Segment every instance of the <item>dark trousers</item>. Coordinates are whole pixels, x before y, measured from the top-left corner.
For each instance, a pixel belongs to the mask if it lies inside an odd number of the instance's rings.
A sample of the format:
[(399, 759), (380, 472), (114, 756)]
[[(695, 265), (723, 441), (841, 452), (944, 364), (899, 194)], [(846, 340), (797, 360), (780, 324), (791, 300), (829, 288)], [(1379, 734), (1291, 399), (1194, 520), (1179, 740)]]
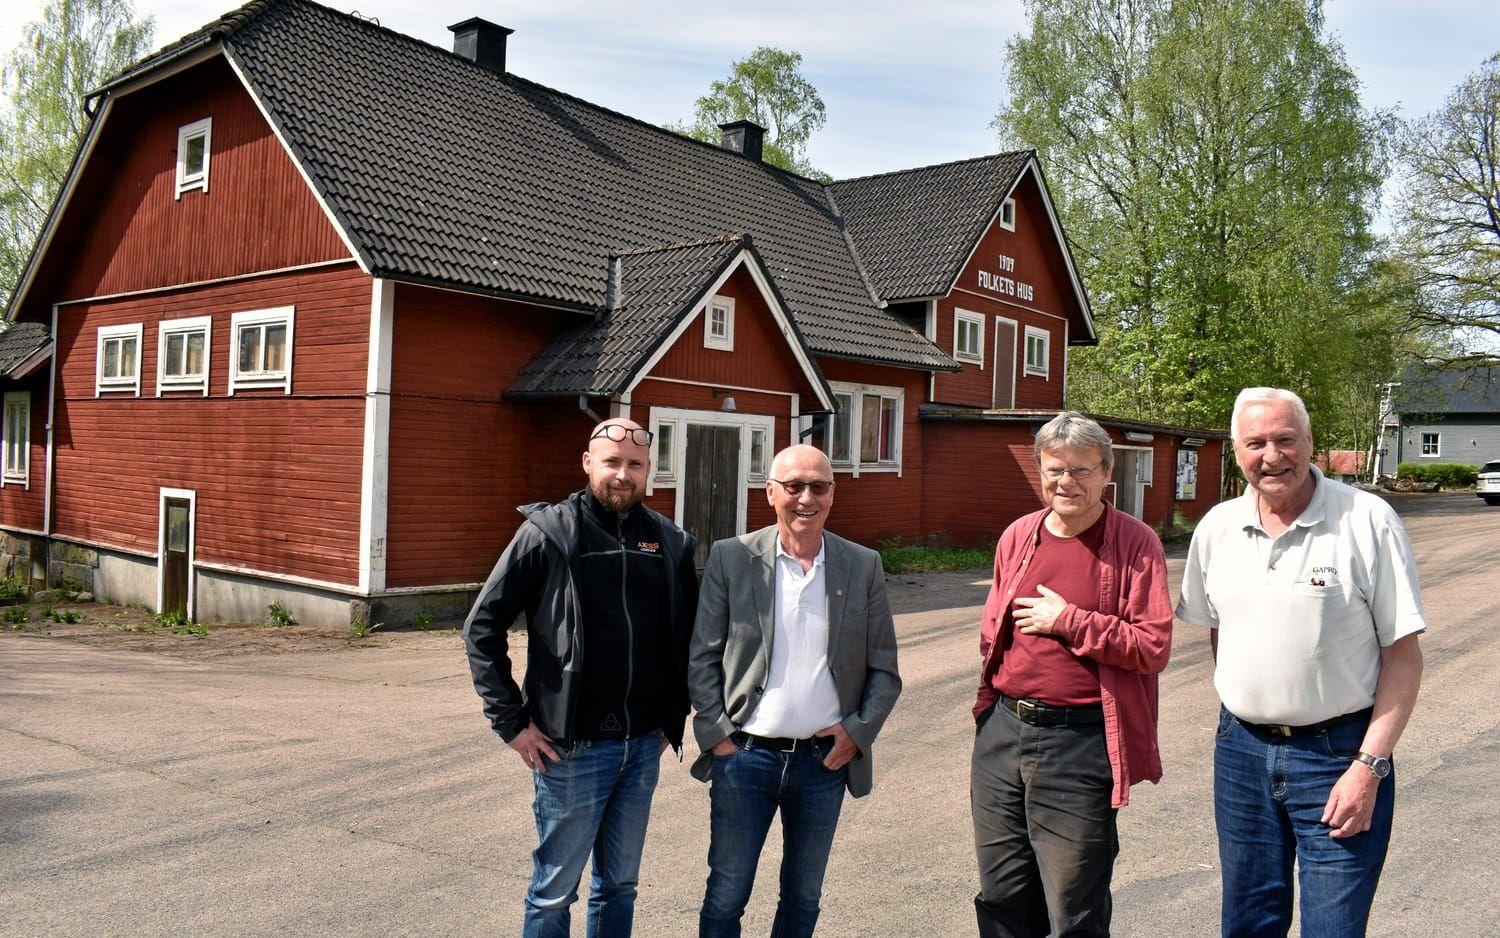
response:
[(1015, 938), (1108, 935), (1111, 912), (1110, 882), (1118, 845), (1115, 810), (1111, 806), (1112, 777), (1102, 724), (1036, 727), (1025, 723), (1003, 707), (993, 707), (981, 718), (971, 765), (971, 801), (981, 885), (975, 904), (981, 938)]

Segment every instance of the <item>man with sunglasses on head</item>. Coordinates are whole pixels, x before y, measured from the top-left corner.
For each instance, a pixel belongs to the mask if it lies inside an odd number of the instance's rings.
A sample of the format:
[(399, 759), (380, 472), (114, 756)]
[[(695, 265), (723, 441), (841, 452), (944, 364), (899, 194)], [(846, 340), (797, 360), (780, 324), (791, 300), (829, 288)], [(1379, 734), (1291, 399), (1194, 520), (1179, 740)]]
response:
[(738, 936), (769, 825), (780, 810), (783, 838), (780, 897), (771, 934), (784, 938), (812, 935), (818, 917), (822, 883), (845, 791), (858, 798), (872, 790), (871, 747), (901, 690), (895, 634), (879, 554), (824, 530), (835, 490), (828, 458), (815, 447), (797, 444), (776, 454), (765, 491), (777, 518), (776, 525), (713, 544), (704, 575), (689, 665), (695, 736), (702, 751), (691, 772), (710, 784), (711, 818), (708, 883), (700, 918), (700, 937)]
[[(589, 485), (558, 504), (536, 503), (518, 508), (525, 519), (484, 586), (463, 628), (472, 676), (491, 726), (531, 770), (538, 840), (524, 911), (523, 938), (565, 938), (570, 932), (570, 912), (585, 863), (593, 856), (587, 926), (589, 938), (630, 935), (645, 833), (661, 754), (669, 744), (680, 751), (687, 712), (686, 666), (697, 596), (693, 538), (641, 502), (650, 465), (652, 434), (628, 419), (614, 418), (594, 427), (581, 463)], [(514, 680), (507, 650), (507, 629), (524, 612), (527, 626), (527, 662), (522, 686)]]

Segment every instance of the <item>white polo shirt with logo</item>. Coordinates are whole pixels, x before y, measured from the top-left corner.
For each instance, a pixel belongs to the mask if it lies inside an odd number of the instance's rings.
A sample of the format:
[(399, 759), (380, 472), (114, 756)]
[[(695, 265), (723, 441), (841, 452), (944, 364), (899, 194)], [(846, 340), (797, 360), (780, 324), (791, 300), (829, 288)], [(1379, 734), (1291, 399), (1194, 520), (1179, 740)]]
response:
[(1260, 523), (1255, 490), (1214, 507), (1200, 522), (1193, 534), (1176, 614), (1181, 620), (1218, 629), (1218, 648), (1214, 682), (1222, 703), (1233, 714), (1246, 722), (1303, 726), (1372, 706), (1380, 667), (1380, 649), (1425, 629), (1416, 564), (1407, 535), (1395, 511), (1380, 497), (1325, 478), (1312, 466), (1317, 488), (1309, 505), (1288, 529), (1273, 540)]

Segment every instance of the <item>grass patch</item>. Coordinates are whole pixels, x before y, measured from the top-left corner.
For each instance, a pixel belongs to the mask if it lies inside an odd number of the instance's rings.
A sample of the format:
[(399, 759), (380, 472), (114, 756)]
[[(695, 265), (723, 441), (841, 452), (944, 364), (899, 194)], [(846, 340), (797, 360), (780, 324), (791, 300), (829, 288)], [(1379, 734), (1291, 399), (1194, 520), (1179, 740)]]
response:
[(991, 568), (995, 556), (992, 550), (893, 544), (881, 547), (880, 553), (885, 572), (896, 574), (920, 572), (935, 572), (962, 571)]

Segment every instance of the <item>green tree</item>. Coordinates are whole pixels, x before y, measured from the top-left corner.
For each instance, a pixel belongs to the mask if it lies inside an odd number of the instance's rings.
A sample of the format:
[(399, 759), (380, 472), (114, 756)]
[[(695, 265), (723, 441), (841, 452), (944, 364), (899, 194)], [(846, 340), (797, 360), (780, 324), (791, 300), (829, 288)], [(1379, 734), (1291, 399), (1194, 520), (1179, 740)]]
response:
[(1494, 361), (1500, 358), (1500, 57), (1498, 53), (1458, 84), (1436, 111), (1404, 128), (1398, 150), (1404, 185), (1400, 204), (1399, 245), (1417, 273), (1423, 294), (1410, 306), (1416, 326), (1455, 337), (1444, 358)]
[(1295, 388), (1321, 416), (1376, 386), (1354, 387), (1370, 369), (1383, 381), (1394, 367), (1383, 350), (1393, 343), (1368, 344), (1390, 319), (1383, 310), (1397, 293), (1378, 288), (1368, 221), (1384, 175), (1389, 116), (1362, 110), (1354, 77), (1337, 44), (1324, 33), (1320, 0), (1028, 0), (1030, 31), (1008, 43), (1006, 57), (1011, 97), (994, 122), (1006, 143), (1038, 148), (1096, 309), (1100, 346), (1075, 351), (1070, 360), (1070, 405), (1122, 416), (1224, 426), (1239, 387), (1272, 384)]
[(732, 62), (730, 77), (713, 82), (708, 93), (696, 99), (693, 123), (668, 125), (670, 129), (716, 145), (721, 139), (720, 124), (740, 120), (753, 120), (768, 130), (763, 149), (763, 161), (791, 171), (820, 178), (828, 178), (812, 167), (806, 158), (806, 147), (811, 135), (826, 123), (825, 106), (816, 89), (801, 73), (802, 54), (761, 46), (744, 59)]
[(63, 182), (89, 121), (83, 98), (106, 79), (151, 51), (153, 20), (136, 21), (131, 0), (48, 0), (40, 21), (28, 24), (17, 47), (9, 54), (0, 77), (4, 103), (0, 105), (0, 271), (0, 308), (7, 304), (38, 233)]

